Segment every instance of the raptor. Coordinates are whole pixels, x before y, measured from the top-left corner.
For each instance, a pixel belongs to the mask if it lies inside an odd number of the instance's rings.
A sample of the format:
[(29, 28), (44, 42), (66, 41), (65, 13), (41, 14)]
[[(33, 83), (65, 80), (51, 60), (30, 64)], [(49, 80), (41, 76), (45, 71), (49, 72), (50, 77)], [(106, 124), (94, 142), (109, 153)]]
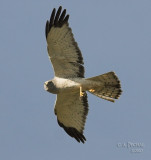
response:
[(87, 91), (94, 95), (106, 100), (113, 102), (118, 99), (122, 92), (120, 82), (116, 75), (113, 71), (97, 76), (89, 78), (84, 78), (84, 64), (82, 55), (78, 45), (75, 40), (71, 29), (68, 22), (69, 18), (69, 14), (66, 14), (66, 9), (62, 10), (61, 5), (56, 12), (55, 7), (53, 10), (50, 19), (46, 23), (45, 33), (46, 37), (48, 54), (50, 59), (53, 66), (54, 71), (55, 75), (53, 79), (45, 82), (44, 85), (45, 90), (49, 92), (57, 95), (54, 111), (57, 118), (58, 123), (65, 131), (68, 135), (74, 138), (79, 142), (85, 143), (86, 139), (83, 133), (86, 119), (88, 112), (88, 108)]

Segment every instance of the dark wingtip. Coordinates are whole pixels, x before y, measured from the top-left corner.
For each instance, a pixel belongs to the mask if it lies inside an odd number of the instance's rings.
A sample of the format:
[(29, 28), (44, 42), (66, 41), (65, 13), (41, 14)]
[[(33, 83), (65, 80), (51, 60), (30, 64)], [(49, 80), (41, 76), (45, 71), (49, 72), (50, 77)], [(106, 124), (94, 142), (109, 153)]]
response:
[(56, 9), (54, 8), (51, 14), (49, 27), (51, 28), (54, 22), (55, 12), (56, 14)]
[[(84, 144), (86, 140), (85, 135), (84, 137), (83, 132), (79, 132), (76, 128), (71, 127), (67, 127), (57, 119), (59, 126), (63, 128), (68, 135), (76, 139), (79, 143), (82, 142)], [(85, 123), (86, 117), (88, 113), (88, 105), (87, 94), (85, 91), (83, 98), (82, 96), (81, 100), (84, 106), (84, 112), (83, 119), (83, 123)], [(84, 128), (83, 126), (83, 128), (82, 131)]]
[(58, 10), (62, 10), (62, 6), (59, 6)]
[(50, 21), (48, 21), (46, 22), (45, 33), (47, 39), (48, 34), (50, 31), (52, 27), (52, 26), (57, 27), (61, 27), (66, 23), (68, 22), (69, 16), (70, 15), (66, 15), (66, 10), (65, 8), (61, 14), (62, 8), (62, 6), (60, 6), (57, 11), (57, 12), (56, 14), (56, 9), (54, 8), (51, 14)]
[(47, 40), (47, 36), (49, 32), (49, 21), (47, 19), (45, 29), (45, 34)]
[(67, 15), (64, 20), (63, 23), (63, 24), (68, 22), (69, 16), (70, 15)]
[(55, 20), (54, 21), (54, 25), (57, 26), (59, 19), (62, 8), (61, 5), (58, 9), (57, 13), (56, 14)]
[(78, 143), (79, 142), (80, 144), (80, 142), (84, 143), (86, 140), (85, 135), (84, 137), (83, 133), (80, 133), (77, 129), (72, 127), (68, 127), (64, 126), (61, 122), (60, 123), (58, 119), (58, 122), (59, 126), (63, 128), (68, 135), (76, 139)]

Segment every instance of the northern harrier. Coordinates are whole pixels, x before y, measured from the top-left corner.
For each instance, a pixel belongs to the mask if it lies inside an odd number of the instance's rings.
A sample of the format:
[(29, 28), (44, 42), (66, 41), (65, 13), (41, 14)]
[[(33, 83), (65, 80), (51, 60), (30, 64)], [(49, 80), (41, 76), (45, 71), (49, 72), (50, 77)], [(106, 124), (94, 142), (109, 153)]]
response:
[(60, 6), (56, 13), (55, 7), (53, 10), (49, 21), (46, 22), (46, 26), (45, 31), (47, 43), (48, 54), (53, 66), (54, 71), (55, 75), (53, 79), (45, 82), (44, 85), (45, 90), (49, 92), (57, 95), (54, 112), (57, 117), (58, 123), (61, 127), (63, 127), (67, 134), (74, 138), (79, 142), (85, 143), (83, 142), (87, 140), (83, 134), (84, 127), (88, 110), (87, 91), (99, 97), (109, 101), (114, 102), (114, 99), (118, 99), (121, 93), (121, 87), (120, 82), (118, 78), (114, 72), (109, 72), (95, 77), (89, 78), (84, 78), (84, 73), (83, 58), (80, 50), (75, 40), (70, 27), (68, 23), (69, 15), (66, 15), (66, 8), (62, 12), (62, 7)]

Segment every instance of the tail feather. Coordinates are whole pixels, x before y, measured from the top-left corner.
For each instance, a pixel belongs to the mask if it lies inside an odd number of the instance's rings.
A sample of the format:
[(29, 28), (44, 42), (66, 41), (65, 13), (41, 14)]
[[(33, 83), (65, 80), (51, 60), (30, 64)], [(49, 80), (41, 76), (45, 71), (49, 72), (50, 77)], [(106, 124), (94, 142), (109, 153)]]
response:
[(118, 78), (114, 72), (110, 72), (94, 77), (86, 79), (88, 80), (92, 80), (90, 81), (97, 82), (99, 84), (100, 82), (100, 86), (97, 85), (96, 88), (94, 85), (91, 91), (90, 89), (89, 92), (99, 97), (109, 101), (114, 102), (114, 99), (118, 99), (120, 97), (122, 90), (121, 91), (121, 86), (120, 82)]

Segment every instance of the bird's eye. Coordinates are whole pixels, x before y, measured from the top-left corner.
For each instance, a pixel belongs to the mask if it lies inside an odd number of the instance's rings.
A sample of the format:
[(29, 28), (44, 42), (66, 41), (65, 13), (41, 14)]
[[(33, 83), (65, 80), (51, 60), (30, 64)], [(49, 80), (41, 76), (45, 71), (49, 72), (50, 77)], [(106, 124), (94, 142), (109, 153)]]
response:
[(53, 82), (51, 81), (47, 83), (49, 84), (47, 85), (52, 86), (53, 84)]

